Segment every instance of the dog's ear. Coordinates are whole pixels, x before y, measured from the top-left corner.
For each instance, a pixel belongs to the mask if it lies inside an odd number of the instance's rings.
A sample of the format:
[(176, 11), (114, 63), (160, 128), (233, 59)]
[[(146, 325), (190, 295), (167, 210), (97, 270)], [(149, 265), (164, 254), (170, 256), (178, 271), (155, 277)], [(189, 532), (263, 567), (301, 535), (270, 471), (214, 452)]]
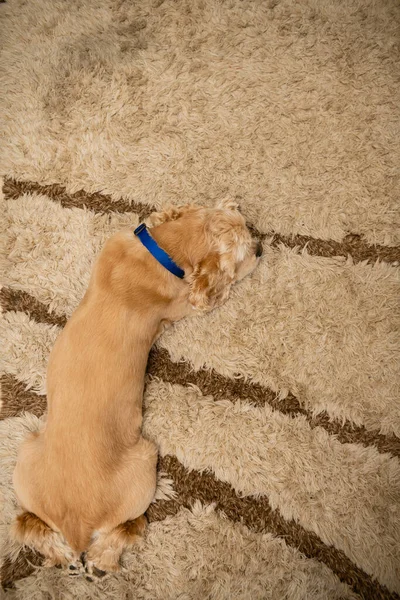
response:
[(157, 225), (161, 225), (161, 223), (165, 223), (168, 221), (175, 221), (181, 217), (184, 212), (188, 212), (190, 210), (199, 210), (199, 208), (191, 205), (192, 204), (186, 204), (179, 206), (168, 206), (166, 209), (159, 212), (155, 212), (148, 216), (146, 220), (146, 224), (150, 227), (156, 227)]
[(190, 286), (189, 297), (190, 304), (197, 310), (206, 311), (210, 310), (222, 304), (228, 298), (230, 289), (234, 276), (234, 272), (219, 254), (215, 252), (209, 255), (197, 265), (188, 280)]
[(156, 212), (151, 213), (147, 219), (146, 222), (149, 227), (154, 227), (163, 223), (169, 221), (177, 220), (182, 214), (184, 207), (182, 206), (169, 206), (164, 211)]

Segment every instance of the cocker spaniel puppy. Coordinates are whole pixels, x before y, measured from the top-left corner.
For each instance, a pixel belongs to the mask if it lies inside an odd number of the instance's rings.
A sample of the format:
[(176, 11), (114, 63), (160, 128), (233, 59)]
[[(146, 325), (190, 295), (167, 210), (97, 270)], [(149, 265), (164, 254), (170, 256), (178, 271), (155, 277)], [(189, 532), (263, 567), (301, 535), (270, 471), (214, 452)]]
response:
[(236, 204), (225, 200), (212, 209), (188, 205), (153, 214), (149, 219), (150, 231), (143, 225), (134, 231), (127, 229), (110, 238), (96, 261), (86, 294), (57, 340), (50, 356), (47, 375), (48, 411), (41, 431), (30, 436), (21, 446), (14, 474), (14, 488), (23, 511), (13, 524), (12, 534), (20, 543), (35, 548), (46, 557), (46, 565), (70, 565), (70, 569), (100, 574), (118, 570), (121, 553), (143, 535), (146, 524), (144, 514), (155, 494), (157, 447), (141, 435), (144, 377), (149, 351), (156, 338), (175, 320), (220, 306), (228, 297), (231, 286), (255, 269), (261, 253), (261, 246), (251, 235)]

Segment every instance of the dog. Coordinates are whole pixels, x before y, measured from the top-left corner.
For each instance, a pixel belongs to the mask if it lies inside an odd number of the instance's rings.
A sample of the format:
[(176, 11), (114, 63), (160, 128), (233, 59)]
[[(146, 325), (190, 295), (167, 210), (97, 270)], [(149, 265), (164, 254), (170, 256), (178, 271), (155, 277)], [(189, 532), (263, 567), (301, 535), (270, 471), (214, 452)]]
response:
[[(144, 532), (146, 525), (145, 513), (155, 494), (157, 453), (156, 445), (141, 435), (144, 378), (150, 347), (168, 326), (184, 317), (211, 310), (225, 302), (232, 285), (253, 271), (262, 253), (261, 243), (253, 238), (236, 204), (230, 201), (223, 201), (211, 208), (188, 205), (154, 213), (149, 218), (149, 232), (144, 225), (133, 233), (129, 227), (108, 239), (95, 263), (85, 296), (59, 336), (49, 358), (47, 377), (47, 413), (41, 430), (31, 435), (21, 446), (13, 478), (15, 492), (22, 511), (12, 525), (12, 537), (22, 544), (34, 548), (45, 556), (44, 566), (62, 565), (74, 570), (83, 564), (88, 574), (119, 571), (121, 553), (134, 544)], [(139, 237), (144, 230), (147, 241)]]

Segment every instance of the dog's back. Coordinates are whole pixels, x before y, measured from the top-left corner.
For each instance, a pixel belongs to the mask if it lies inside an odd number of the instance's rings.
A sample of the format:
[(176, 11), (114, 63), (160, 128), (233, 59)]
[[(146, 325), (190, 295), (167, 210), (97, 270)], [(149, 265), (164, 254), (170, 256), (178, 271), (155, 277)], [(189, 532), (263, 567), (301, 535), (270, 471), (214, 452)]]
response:
[[(48, 395), (48, 410), (47, 419), (41, 432), (30, 437), (21, 447), (14, 475), (14, 487), (20, 503), (26, 512), (18, 518), (14, 527), (14, 535), (22, 543), (40, 548), (56, 541), (54, 534), (60, 533), (68, 543), (67, 560), (86, 550), (95, 531), (114, 527), (125, 520), (134, 519), (144, 513), (152, 499), (155, 489), (156, 450), (154, 445), (141, 437), (143, 383), (148, 353), (141, 350), (140, 325), (136, 327), (131, 314), (127, 315), (114, 299), (111, 303), (96, 292), (89, 301), (87, 295), (58, 338), (49, 359), (47, 383)], [(136, 512), (134, 497), (140, 495)], [(136, 482), (137, 490), (131, 489)], [(61, 547), (59, 539), (56, 546)]]

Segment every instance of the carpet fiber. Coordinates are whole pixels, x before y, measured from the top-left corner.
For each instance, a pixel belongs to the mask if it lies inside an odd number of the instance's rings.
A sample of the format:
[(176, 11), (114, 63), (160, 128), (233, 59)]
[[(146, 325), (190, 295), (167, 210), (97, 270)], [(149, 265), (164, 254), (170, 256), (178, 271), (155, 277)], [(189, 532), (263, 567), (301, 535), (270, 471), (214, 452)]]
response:
[[(0, 5), (1, 30), (0, 86), (1, 266), (0, 537), (0, 578), (5, 598), (27, 600), (68, 599), (251, 600), (393, 600), (400, 595), (400, 216), (399, 204), (400, 125), (400, 6), (396, 0), (163, 0), (69, 0), (8, 0)], [(237, 199), (254, 234), (263, 241), (264, 255), (255, 273), (235, 287), (228, 304), (212, 313), (178, 324), (161, 338), (149, 357), (144, 403), (144, 433), (158, 444), (160, 453), (157, 495), (148, 511), (149, 531), (138, 547), (125, 554), (123, 572), (100, 582), (69, 578), (63, 570), (42, 568), (40, 556), (8, 539), (9, 526), (17, 510), (11, 479), (18, 448), (27, 432), (38, 429), (46, 408), (46, 364), (53, 342), (84, 294), (94, 258), (108, 237), (124, 225), (135, 226), (156, 207), (194, 201), (208, 206), (226, 195)]]

